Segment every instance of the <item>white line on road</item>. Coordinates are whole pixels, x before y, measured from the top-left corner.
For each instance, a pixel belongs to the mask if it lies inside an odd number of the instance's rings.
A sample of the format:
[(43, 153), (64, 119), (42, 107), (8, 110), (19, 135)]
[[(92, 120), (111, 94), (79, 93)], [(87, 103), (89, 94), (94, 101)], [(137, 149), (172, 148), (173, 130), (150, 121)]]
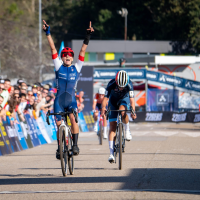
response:
[(200, 194), (200, 190), (181, 190), (163, 189), (121, 189), (117, 190), (61, 190), (43, 191), (1, 191), (0, 194), (26, 194), (43, 193), (79, 193), (96, 192), (164, 192), (179, 193), (196, 194)]

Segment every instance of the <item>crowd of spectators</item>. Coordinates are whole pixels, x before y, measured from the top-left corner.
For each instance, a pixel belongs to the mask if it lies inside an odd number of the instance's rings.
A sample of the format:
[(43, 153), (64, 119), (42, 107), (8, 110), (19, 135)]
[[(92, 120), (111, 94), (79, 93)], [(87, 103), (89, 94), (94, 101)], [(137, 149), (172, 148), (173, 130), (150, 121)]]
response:
[[(53, 106), (57, 91), (55, 87), (54, 89), (51, 84), (46, 84), (44, 85), (38, 82), (33, 84), (34, 85), (28, 85), (26, 82), (21, 79), (18, 80), (16, 85), (11, 86), (11, 81), (8, 79), (1, 79), (0, 82), (0, 122), (8, 116), (10, 117), (10, 119), (17, 122), (17, 119), (16, 112), (21, 120), (24, 121), (24, 114), (28, 112), (31, 115), (36, 119), (40, 116), (40, 112), (42, 109), (45, 113), (49, 110), (53, 110)], [(79, 94), (76, 94), (77, 104), (79, 112), (84, 108), (83, 99), (84, 92), (80, 91)]]

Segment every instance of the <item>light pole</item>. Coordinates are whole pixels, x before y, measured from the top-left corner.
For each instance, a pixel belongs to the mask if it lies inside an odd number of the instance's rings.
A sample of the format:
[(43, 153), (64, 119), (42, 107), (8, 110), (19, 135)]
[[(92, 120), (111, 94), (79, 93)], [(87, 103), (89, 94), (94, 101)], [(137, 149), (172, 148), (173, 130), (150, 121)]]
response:
[(125, 18), (125, 25), (124, 36), (124, 40), (127, 40), (127, 20), (128, 10), (126, 8), (122, 8), (122, 9), (117, 11), (117, 13), (121, 15), (121, 16)]
[(42, 62), (42, 22), (41, 24), (42, 20), (42, 14), (41, 1), (43, 0), (39, 0), (39, 82), (42, 82), (42, 71), (43, 67)]

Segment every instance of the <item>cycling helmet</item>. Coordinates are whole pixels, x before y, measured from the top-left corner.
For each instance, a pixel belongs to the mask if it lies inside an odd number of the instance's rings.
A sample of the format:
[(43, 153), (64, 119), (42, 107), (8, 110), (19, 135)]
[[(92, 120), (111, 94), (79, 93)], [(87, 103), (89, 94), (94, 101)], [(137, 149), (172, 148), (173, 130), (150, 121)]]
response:
[(126, 71), (122, 70), (118, 72), (115, 78), (116, 84), (120, 87), (124, 87), (128, 84), (129, 80), (129, 77)]
[(106, 90), (104, 89), (106, 88), (101, 87), (100, 89), (99, 87), (98, 93), (101, 94), (105, 95)]
[(62, 55), (65, 53), (71, 53), (73, 58), (74, 56), (74, 52), (71, 48), (67, 47), (65, 47), (61, 52), (61, 57), (64, 57)]

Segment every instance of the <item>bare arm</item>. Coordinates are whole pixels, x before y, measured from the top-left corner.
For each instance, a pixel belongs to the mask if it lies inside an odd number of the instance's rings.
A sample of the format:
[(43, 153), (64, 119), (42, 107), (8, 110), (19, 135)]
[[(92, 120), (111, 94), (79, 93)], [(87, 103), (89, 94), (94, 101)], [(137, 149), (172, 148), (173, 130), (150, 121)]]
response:
[(110, 98), (104, 97), (103, 101), (102, 102), (102, 111), (101, 115), (104, 115), (106, 110), (106, 106), (109, 99)]
[(87, 34), (83, 44), (80, 51), (79, 55), (83, 57), (85, 56), (85, 53), (87, 48), (91, 33), (95, 32), (94, 31), (93, 27), (91, 25), (91, 20), (89, 24), (89, 29), (87, 29)]
[(93, 100), (93, 107), (92, 105), (93, 110), (95, 110), (97, 102), (96, 100)]
[(134, 98), (130, 98), (130, 104), (132, 107), (135, 112), (135, 99)]
[[(57, 50), (56, 50), (54, 42), (50, 34), (46, 36), (48, 37), (47, 38), (51, 49), (52, 55), (56, 54), (57, 52)], [(44, 23), (43, 26), (43, 30), (46, 30), (49, 26), (45, 21), (44, 19), (43, 22)]]

